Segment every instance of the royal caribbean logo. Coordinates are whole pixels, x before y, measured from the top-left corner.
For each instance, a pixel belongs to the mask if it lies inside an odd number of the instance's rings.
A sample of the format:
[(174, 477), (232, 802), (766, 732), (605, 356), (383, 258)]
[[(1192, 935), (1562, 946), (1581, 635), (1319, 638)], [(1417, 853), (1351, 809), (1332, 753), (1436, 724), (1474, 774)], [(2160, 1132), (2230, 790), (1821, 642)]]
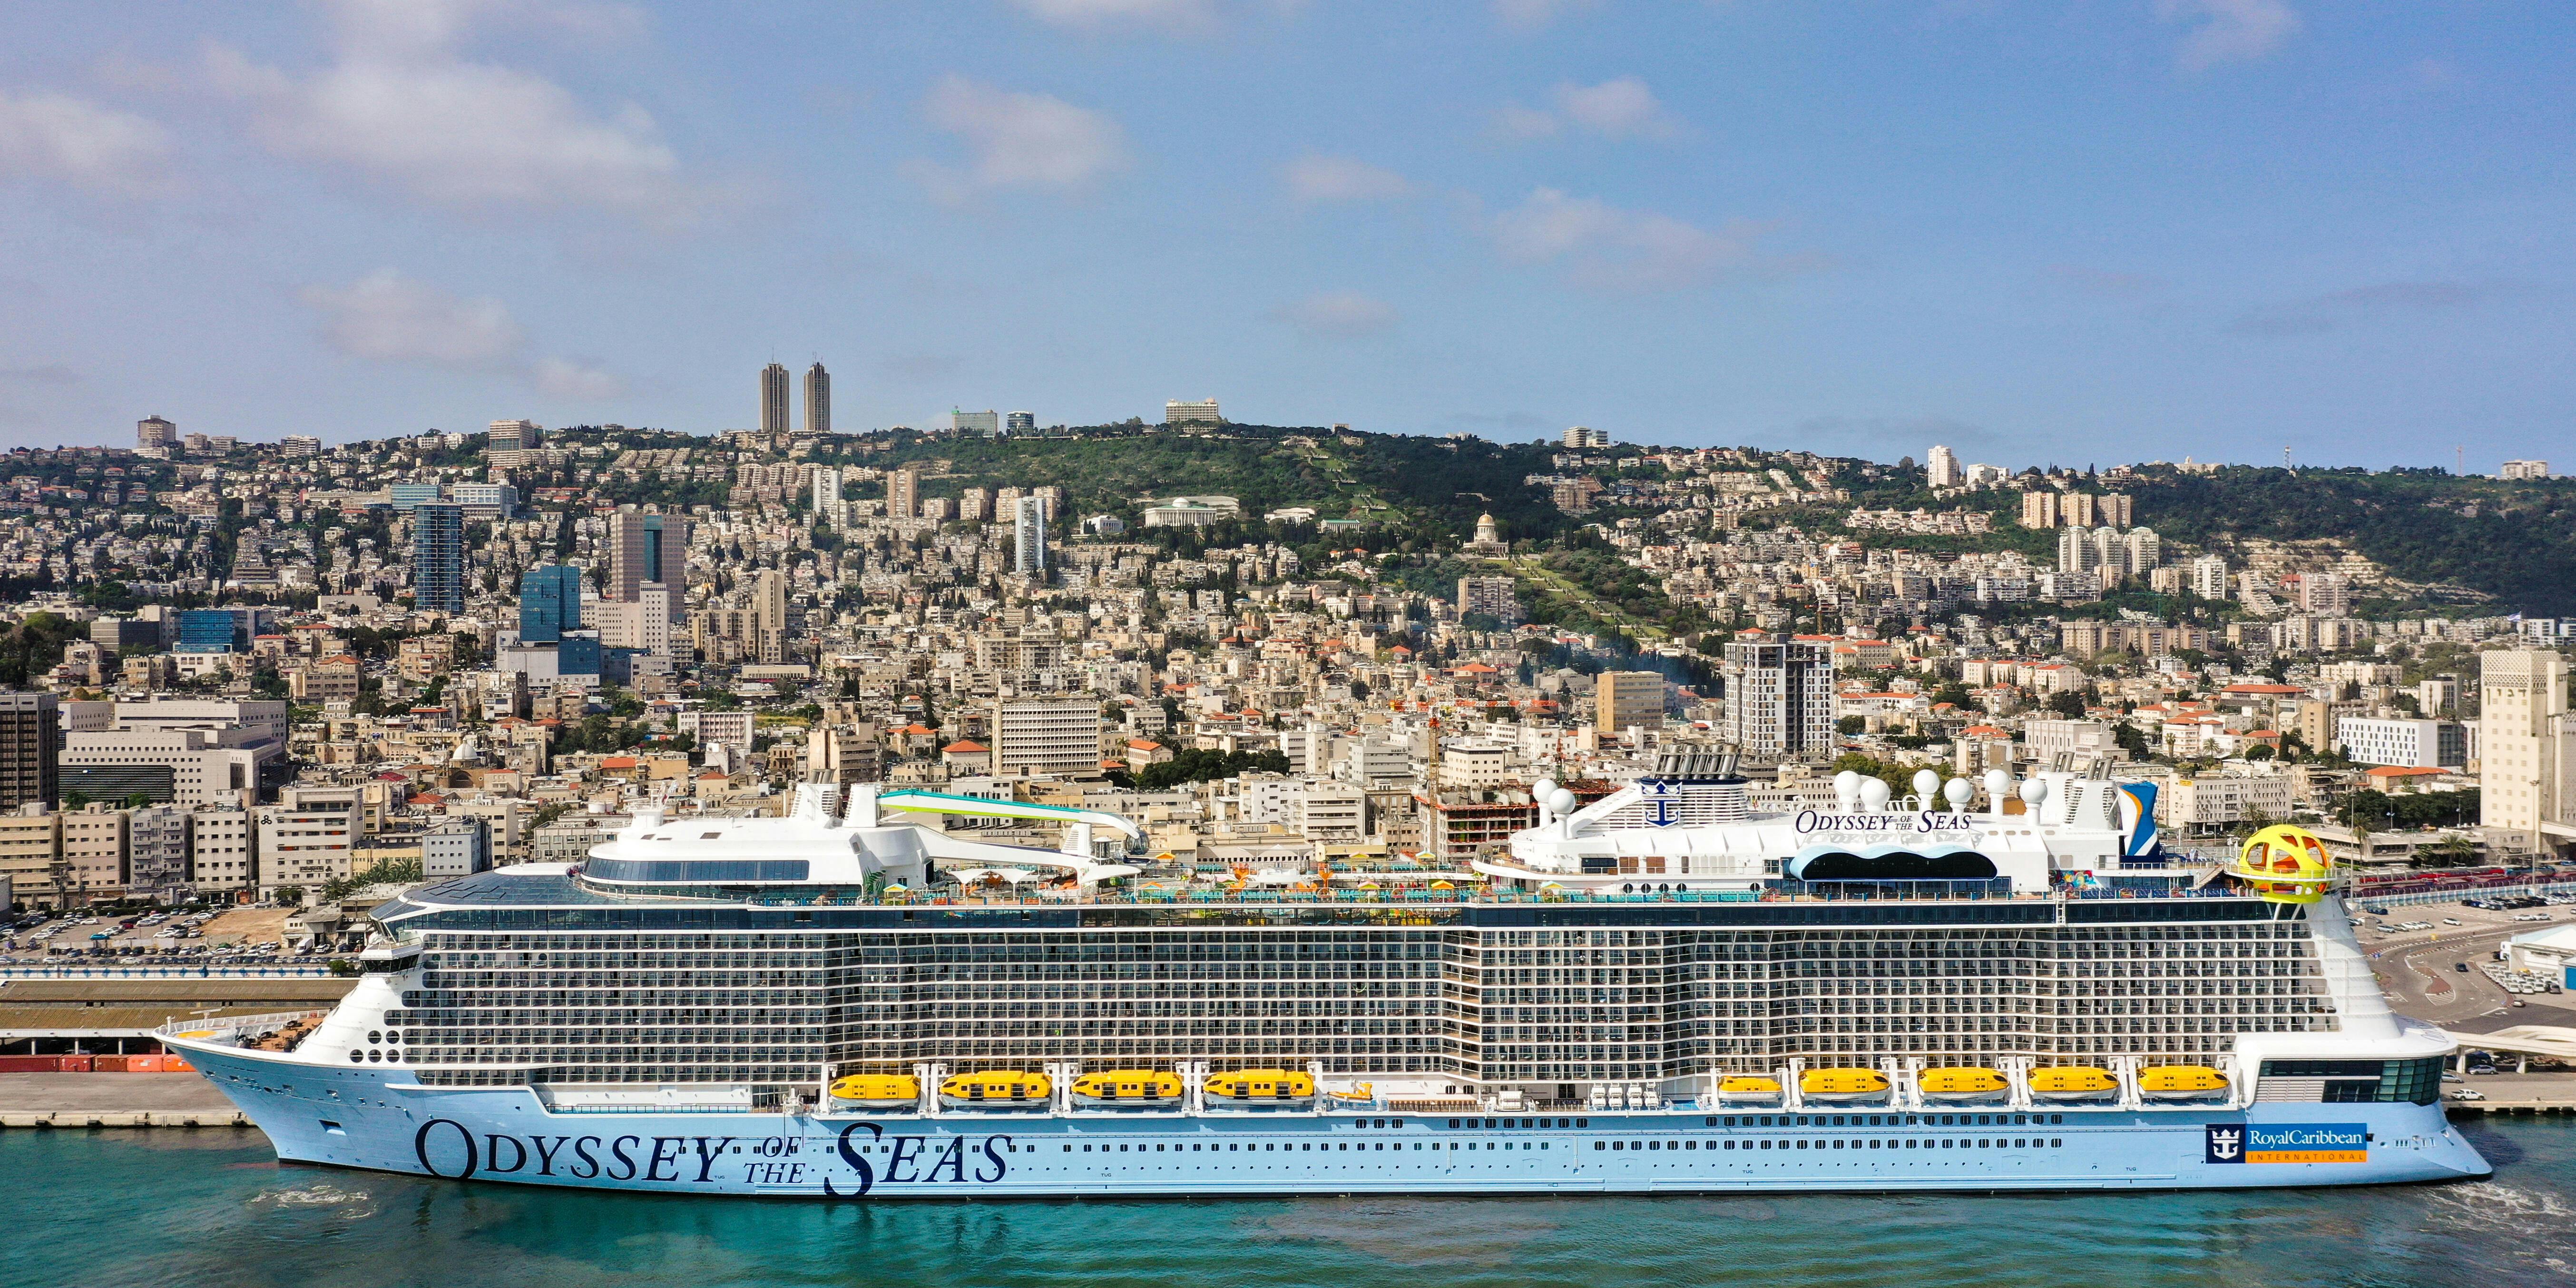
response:
[(2368, 1127), (2363, 1124), (2213, 1124), (2206, 1127), (2205, 1161), (2212, 1164), (2266, 1163), (2358, 1163), (2367, 1162)]
[(1647, 822), (1653, 827), (1669, 827), (1680, 821), (1672, 812), (1682, 793), (1679, 783), (1655, 779), (1640, 779), (1637, 785), (1648, 811)]

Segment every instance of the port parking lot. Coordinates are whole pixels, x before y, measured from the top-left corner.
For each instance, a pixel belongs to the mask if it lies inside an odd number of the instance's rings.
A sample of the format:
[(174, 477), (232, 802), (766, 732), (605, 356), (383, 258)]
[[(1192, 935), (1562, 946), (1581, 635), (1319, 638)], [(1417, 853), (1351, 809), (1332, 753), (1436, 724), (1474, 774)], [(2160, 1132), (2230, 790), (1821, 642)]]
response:
[[(2393, 906), (2384, 918), (2363, 911), (2367, 899), (2353, 898), (2345, 906), (2362, 923), (2353, 928), (2393, 1009), (2404, 1015), (2432, 1022), (2458, 1033), (2487, 1032), (2523, 1024), (2576, 1027), (2576, 993), (2514, 995), (2497, 985), (2482, 969), (2511, 936), (2576, 921), (2576, 904), (2514, 911), (2471, 908), (2457, 902)], [(2428, 930), (2380, 933), (2375, 925), (2430, 922)], [(2547, 920), (2516, 921), (2512, 918), (2522, 912), (2547, 915)], [(2465, 974), (2456, 969), (2461, 962), (2471, 967)]]

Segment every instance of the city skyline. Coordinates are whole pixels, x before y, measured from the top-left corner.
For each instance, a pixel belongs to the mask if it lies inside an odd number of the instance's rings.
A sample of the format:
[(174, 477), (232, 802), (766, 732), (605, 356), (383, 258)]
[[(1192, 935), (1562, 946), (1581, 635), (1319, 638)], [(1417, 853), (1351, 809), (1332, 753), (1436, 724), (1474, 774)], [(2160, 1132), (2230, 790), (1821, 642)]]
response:
[[(140, 7), (29, 13), (0, 65), (0, 211), (27, 250), (0, 284), (0, 443), (119, 443), (149, 414), (216, 435), (310, 434), (331, 442), (527, 415), (550, 424), (650, 423), (701, 434), (760, 424), (740, 372), (811, 352), (847, 374), (835, 427), (931, 426), (949, 406), (1039, 407), (1044, 424), (1150, 419), (1161, 400), (1218, 390), (1243, 420), (1525, 440), (1590, 423), (1627, 442), (1766, 445), (1892, 460), (1944, 441), (1964, 458), (2018, 464), (2150, 457), (2495, 468), (2564, 432), (2566, 321), (2549, 308), (2569, 276), (2560, 67), (2569, 15), (2428, 6), (2360, 14), (2293, 0), (2049, 8), (1925, 3), (1865, 13), (1797, 14), (1756, 6), (1496, 5), (1418, 16), (1227, 4), (996, 3), (950, 13), (539, 6), (333, 2), (198, 23)], [(751, 77), (746, 50), (785, 44), (781, 74)], [(367, 115), (375, 92), (412, 105), (399, 120)]]

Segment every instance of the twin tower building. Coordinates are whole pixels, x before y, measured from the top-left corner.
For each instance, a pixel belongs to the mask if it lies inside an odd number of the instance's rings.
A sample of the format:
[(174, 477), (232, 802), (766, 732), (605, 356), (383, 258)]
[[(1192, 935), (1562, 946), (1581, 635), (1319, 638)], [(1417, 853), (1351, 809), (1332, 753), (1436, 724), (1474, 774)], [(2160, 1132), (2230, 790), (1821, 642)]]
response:
[[(761, 432), (771, 434), (790, 433), (790, 371), (782, 365), (772, 362), (760, 374)], [(831, 431), (831, 403), (830, 374), (819, 361), (809, 368), (804, 377), (805, 401), (804, 434), (823, 434)]]

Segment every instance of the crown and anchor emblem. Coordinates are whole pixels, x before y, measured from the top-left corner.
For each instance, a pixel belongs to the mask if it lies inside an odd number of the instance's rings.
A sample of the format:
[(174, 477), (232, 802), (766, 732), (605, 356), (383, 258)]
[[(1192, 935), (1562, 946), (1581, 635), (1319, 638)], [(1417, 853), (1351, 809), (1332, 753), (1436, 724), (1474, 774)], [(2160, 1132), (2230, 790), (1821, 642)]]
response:
[(1672, 809), (1682, 796), (1682, 789), (1678, 783), (1667, 780), (1650, 778), (1638, 780), (1639, 791), (1648, 809), (1647, 823), (1655, 827), (1669, 827), (1680, 821)]
[(2207, 1147), (2210, 1162), (2234, 1162), (2241, 1160), (2242, 1129), (2223, 1127), (2212, 1127), (2208, 1130)]

